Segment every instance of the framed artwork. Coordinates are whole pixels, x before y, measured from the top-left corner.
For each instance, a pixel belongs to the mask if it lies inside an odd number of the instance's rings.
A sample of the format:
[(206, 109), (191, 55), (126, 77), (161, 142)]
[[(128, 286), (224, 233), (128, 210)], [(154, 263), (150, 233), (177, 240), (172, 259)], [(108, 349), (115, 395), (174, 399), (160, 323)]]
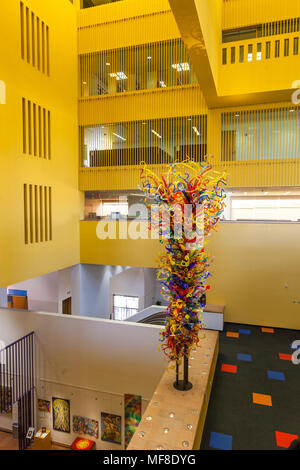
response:
[(53, 423), (53, 428), (54, 430), (63, 432), (70, 433), (70, 400), (53, 397), (52, 400)]
[(11, 387), (2, 385), (0, 385), (0, 398), (1, 396), (0, 405), (0, 413), (6, 413), (8, 414), (12, 412), (12, 391)]
[(104, 441), (110, 442), (118, 444), (121, 444), (121, 416), (116, 415), (107, 413), (101, 413), (101, 439)]
[(139, 424), (141, 419), (142, 409), (142, 398), (140, 395), (124, 394), (124, 405), (125, 427), (124, 435), (125, 439), (125, 449), (126, 449), (136, 429)]
[(51, 411), (51, 405), (50, 401), (45, 400), (41, 399), (38, 399), (38, 410), (42, 412), (45, 412), (50, 413)]
[(73, 416), (73, 432), (75, 433), (82, 434), (86, 434), (94, 437), (98, 440), (99, 430), (99, 425), (98, 421), (90, 419), (85, 417), (77, 416)]

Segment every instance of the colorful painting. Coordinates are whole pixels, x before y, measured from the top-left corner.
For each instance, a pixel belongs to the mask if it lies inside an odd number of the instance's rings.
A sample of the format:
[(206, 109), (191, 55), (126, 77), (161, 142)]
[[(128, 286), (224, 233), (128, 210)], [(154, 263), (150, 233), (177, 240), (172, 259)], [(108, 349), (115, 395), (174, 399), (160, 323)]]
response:
[(54, 430), (63, 432), (70, 433), (70, 401), (68, 400), (54, 397), (52, 398), (53, 420), (53, 428)]
[(113, 442), (111, 443), (121, 444), (121, 416), (105, 413), (101, 413), (101, 439), (104, 441)]
[(125, 394), (124, 397), (125, 424), (125, 449), (129, 444), (131, 439), (136, 430), (136, 429), (139, 424), (141, 419), (142, 409), (142, 397), (139, 395)]
[(77, 416), (73, 416), (73, 431), (74, 433), (83, 434), (87, 434), (94, 437), (98, 440), (98, 432), (99, 426), (98, 421), (90, 419), (85, 417)]
[(45, 400), (41, 399), (38, 399), (38, 407), (39, 411), (44, 412), (50, 413), (51, 411), (51, 405), (50, 401)]

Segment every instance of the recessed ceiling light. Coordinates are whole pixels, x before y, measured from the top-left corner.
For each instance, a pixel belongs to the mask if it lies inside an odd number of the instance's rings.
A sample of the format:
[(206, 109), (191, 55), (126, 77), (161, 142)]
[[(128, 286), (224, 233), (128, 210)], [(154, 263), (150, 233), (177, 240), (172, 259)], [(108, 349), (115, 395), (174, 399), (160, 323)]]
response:
[(239, 117), (241, 115), (237, 113), (236, 115), (235, 113), (235, 117)]
[(124, 80), (128, 78), (126, 74), (125, 73), (121, 71), (122, 72), (119, 72), (109, 73), (109, 76), (116, 79), (117, 80)]
[(151, 132), (156, 136), (161, 139), (163, 137), (161, 135), (156, 132), (156, 131), (152, 129)]
[(83, 85), (87, 85), (87, 82), (85, 81), (83, 81)]
[(147, 59), (150, 60), (153, 58), (150, 56), (148, 56)]
[(185, 62), (186, 63), (180, 63), (172, 64), (172, 68), (176, 70), (177, 70), (177, 72), (187, 71), (191, 70), (190, 69), (189, 63)]
[(123, 137), (118, 134), (117, 134), (113, 132), (113, 135), (120, 139), (124, 141), (126, 141), (126, 138)]
[(110, 66), (110, 62), (106, 62), (106, 66)]

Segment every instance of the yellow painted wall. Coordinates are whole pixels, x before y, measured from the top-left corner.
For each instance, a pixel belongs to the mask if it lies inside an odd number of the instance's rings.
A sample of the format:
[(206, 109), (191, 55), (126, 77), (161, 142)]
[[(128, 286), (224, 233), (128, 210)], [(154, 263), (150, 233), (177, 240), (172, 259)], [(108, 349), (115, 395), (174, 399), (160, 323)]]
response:
[[(20, 21), (20, 2), (16, 0), (1, 2), (0, 29), (0, 80), (6, 81), (7, 91), (7, 105), (0, 105), (0, 162), (1, 174), (0, 197), (1, 216), (0, 235), (0, 287), (78, 263), (79, 259), (79, 227), (80, 201), (78, 189), (78, 159), (77, 98), (76, 9), (68, 0), (27, 0), (23, 2), (50, 27), (50, 76), (43, 74), (21, 58)], [(24, 245), (23, 183), (46, 185), (52, 186), (53, 241)], [(51, 160), (22, 154), (22, 97), (33, 101), (51, 111), (52, 156)]]
[[(300, 252), (299, 248), (300, 230), (300, 224), (296, 223), (269, 224), (257, 223), (220, 223), (217, 232), (213, 233), (207, 251), (216, 257), (211, 267), (213, 277), (210, 278), (211, 289), (208, 293), (208, 303), (225, 304), (225, 321), (289, 328), (300, 329), (300, 304), (292, 301), (300, 301), (299, 280)], [(157, 240), (99, 240), (96, 235), (97, 222), (84, 221), (80, 222), (81, 237), (81, 263), (123, 265), (145, 267), (156, 267), (161, 245)]]
[(123, 0), (123, 1), (78, 11), (78, 50), (79, 54), (83, 54), (93, 52), (133, 46), (167, 40), (181, 37), (167, 0), (142, 1), (138, 0)]
[(125, 122), (152, 119), (165, 118), (203, 114), (207, 112), (206, 104), (201, 91), (198, 85), (188, 85), (182, 86), (149, 90), (145, 90), (134, 92), (127, 92), (97, 97), (82, 98), (79, 102), (79, 125), (95, 125), (104, 123)]
[(227, 0), (223, 2), (223, 6), (222, 25), (223, 29), (228, 29), (251, 25), (259, 24), (269, 22), (278, 21), (286, 19), (296, 18), (300, 16), (300, 2), (297, 0), (289, 0), (285, 2), (281, 0)]
[(195, 0), (195, 4), (199, 18), (200, 25), (212, 72), (217, 90), (218, 90), (219, 76), (219, 56), (218, 51), (220, 50), (221, 40), (222, 7), (222, 0)]

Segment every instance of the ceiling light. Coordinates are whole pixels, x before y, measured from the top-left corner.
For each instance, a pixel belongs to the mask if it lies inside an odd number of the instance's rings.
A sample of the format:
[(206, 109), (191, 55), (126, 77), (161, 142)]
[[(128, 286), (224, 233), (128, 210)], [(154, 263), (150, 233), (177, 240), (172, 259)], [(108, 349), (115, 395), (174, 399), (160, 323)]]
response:
[(172, 68), (176, 70), (177, 70), (177, 72), (187, 71), (191, 70), (190, 69), (189, 63), (185, 62), (186, 63), (182, 63), (172, 64)]
[(156, 136), (161, 139), (162, 138), (160, 134), (159, 134), (154, 130), (152, 128), (151, 132)]
[(244, 195), (247, 196), (247, 192), (244, 192)]
[(106, 66), (110, 66), (110, 62), (106, 62)]
[(124, 80), (128, 78), (126, 74), (123, 72), (118, 72), (114, 73), (109, 73), (109, 76), (113, 78), (116, 78), (116, 80)]
[(295, 111), (295, 110), (293, 108), (288, 111), (291, 113)]
[(166, 87), (166, 85), (164, 81), (161, 81), (159, 82), (161, 87)]
[(236, 115), (235, 113), (235, 117), (239, 117), (241, 115), (237, 113)]
[(126, 141), (126, 138), (123, 137), (118, 134), (117, 134), (113, 132), (113, 135), (124, 141)]
[(87, 85), (87, 82), (85, 81), (83, 81), (83, 85)]
[(200, 134), (196, 126), (193, 126), (192, 128), (198, 137)]
[(192, 119), (191, 118), (187, 118), (187, 121), (191, 121)]
[(146, 122), (142, 122), (142, 125), (146, 125)]
[(287, 195), (292, 194), (290, 193), (292, 192), (288, 191), (284, 193)]
[(148, 56), (147, 59), (150, 60), (153, 58), (150, 56)]

